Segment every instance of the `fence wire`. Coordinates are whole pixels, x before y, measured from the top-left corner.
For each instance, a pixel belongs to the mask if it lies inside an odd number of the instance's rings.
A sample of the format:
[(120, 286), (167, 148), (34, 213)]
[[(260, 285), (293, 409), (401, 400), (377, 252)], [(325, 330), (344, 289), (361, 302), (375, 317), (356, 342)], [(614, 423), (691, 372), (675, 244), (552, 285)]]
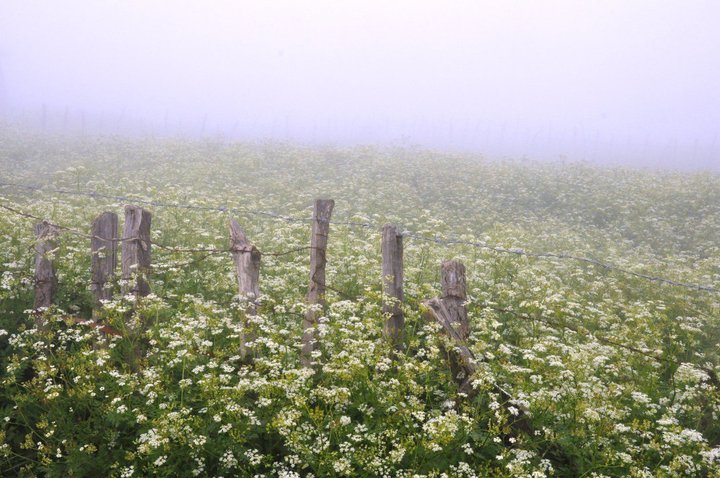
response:
[[(5, 205), (0, 204), (0, 208), (19, 216), (39, 221), (45, 223), (58, 231), (67, 233), (89, 239), (96, 239), (108, 243), (118, 243), (143, 240), (137, 237), (113, 238), (107, 238), (85, 233), (69, 227), (61, 225), (45, 220), (38, 216), (33, 215)], [(151, 240), (150, 244), (166, 251), (180, 253), (208, 253), (207, 256), (215, 254), (230, 253), (245, 253), (250, 252), (245, 250), (238, 250), (232, 247), (228, 248), (192, 248), (172, 246), (167, 245)], [(283, 256), (315, 248), (308, 246), (303, 246), (297, 248), (276, 252), (260, 252), (264, 256)]]
[[(649, 351), (608, 338), (586, 329), (570, 324), (565, 321), (562, 323), (550, 319), (537, 314), (533, 315), (523, 314), (509, 308), (500, 307), (490, 303), (480, 303), (479, 306), (484, 309), (489, 309), (498, 313), (510, 315), (527, 322), (536, 321), (540, 322), (554, 330), (566, 329), (572, 331), (581, 337), (585, 337), (606, 345), (620, 348), (632, 353), (640, 355), (659, 363), (670, 364), (676, 367), (683, 365), (681, 361), (655, 354)], [(709, 383), (717, 389), (720, 389), (720, 379), (714, 369), (709, 367), (696, 364), (691, 364), (707, 374)], [(569, 315), (568, 318), (578, 320), (581, 324), (584, 319), (581, 317)]]
[[(490, 251), (500, 254), (522, 256), (537, 259), (578, 262), (645, 280), (672, 286), (713, 293), (720, 293), (720, 288), (709, 285), (689, 283), (633, 271), (606, 261), (565, 253), (528, 251), (522, 248), (509, 248), (476, 240), (445, 239), (420, 234), (404, 229), (401, 236), (408, 239), (432, 243), (443, 247), (460, 246), (467, 246)], [(88, 197), (94, 199), (108, 199), (123, 202), (147, 205), (156, 207), (252, 215), (295, 223), (311, 223), (313, 218), (300, 218), (281, 214), (271, 211), (264, 211), (224, 206), (206, 206), (174, 203), (101, 193), (94, 191), (75, 191), (64, 189), (13, 183), (0, 182), (0, 187), (13, 188), (26, 192), (26, 196), (39, 191), (67, 195)], [(329, 220), (330, 224), (379, 230), (382, 226), (371, 222)], [(161, 248), (178, 252), (207, 252), (214, 253), (231, 252), (231, 249), (203, 249), (181, 248), (152, 243)], [(19, 215), (42, 221), (42, 219), (7, 206), (0, 206), (4, 209)], [(266, 253), (264, 255), (280, 256), (310, 248), (306, 247), (286, 251)], [(55, 225), (60, 229), (76, 234), (93, 237), (68, 227)], [(135, 238), (125, 238), (118, 241), (131, 240)]]

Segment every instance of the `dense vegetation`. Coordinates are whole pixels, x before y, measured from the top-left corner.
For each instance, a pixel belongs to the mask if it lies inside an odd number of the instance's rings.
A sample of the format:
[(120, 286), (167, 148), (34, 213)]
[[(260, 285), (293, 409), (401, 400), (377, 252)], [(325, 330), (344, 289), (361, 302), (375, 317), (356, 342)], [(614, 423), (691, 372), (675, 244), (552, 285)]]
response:
[[(335, 198), (335, 221), (369, 223), (372, 227), (333, 223), (330, 230), (327, 308), (318, 331), (321, 343), (315, 370), (300, 366), (301, 325), (308, 279), (308, 250), (262, 258), (260, 315), (251, 322), (257, 334), (252, 365), (238, 356), (243, 311), (230, 255), (153, 250), (152, 296), (139, 299), (126, 295), (106, 304), (100, 318), (123, 332), (116, 338), (67, 319), (91, 315), (89, 239), (66, 231), (54, 255), (60, 283), (56, 307), (45, 312), (46, 328), (35, 328), (32, 316), (34, 220), (0, 209), (0, 476), (220, 476), (295, 477), (303, 476), (498, 477), (720, 476), (719, 294), (659, 283), (574, 260), (541, 259), (462, 244), (442, 245), (413, 236), (463, 240), (537, 252), (551, 251), (598, 259), (631, 271), (691, 283), (720, 287), (720, 177), (715, 175), (608, 169), (573, 163), (492, 162), (481, 158), (408, 149), (294, 147), (289, 145), (35, 136), (6, 127), (0, 135), (0, 204), (87, 233), (92, 220), (106, 209), (121, 214), (124, 201), (58, 192), (93, 192), (165, 203), (231, 208), (250, 239), (265, 253), (288, 251), (308, 245), (309, 224), (256, 213), (270, 212), (307, 220), (314, 197)], [(438, 295), (440, 260), (455, 257), (467, 266), (472, 331), (468, 345), (482, 361), (473, 385), (480, 392), (471, 401), (460, 395), (447, 363), (445, 338), (423, 317), (422, 300)], [(390, 221), (413, 233), (405, 238), (405, 348), (395, 357), (382, 334), (379, 226)], [(186, 248), (228, 248), (228, 211), (147, 206), (153, 214), (153, 242)], [(531, 431), (519, 432), (510, 425), (518, 409), (528, 408)], [(498, 383), (516, 398), (509, 404), (493, 390)], [(21, 189), (6, 183), (39, 186), (38, 190)]]

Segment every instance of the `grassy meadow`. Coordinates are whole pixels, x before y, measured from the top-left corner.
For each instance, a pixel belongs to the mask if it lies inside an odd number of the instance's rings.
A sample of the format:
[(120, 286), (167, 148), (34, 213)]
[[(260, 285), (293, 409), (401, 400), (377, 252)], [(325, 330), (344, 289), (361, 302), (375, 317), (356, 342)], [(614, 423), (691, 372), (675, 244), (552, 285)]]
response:
[[(478, 156), (389, 147), (305, 147), (274, 143), (235, 144), (200, 140), (43, 136), (7, 128), (0, 129), (0, 205), (88, 234), (94, 217), (107, 210), (120, 214), (134, 200), (152, 212), (152, 248), (151, 296), (140, 298), (118, 294), (100, 311), (100, 319), (122, 333), (115, 337), (67, 319), (92, 317), (89, 238), (65, 231), (53, 255), (59, 282), (56, 305), (44, 312), (45, 327), (36, 327), (33, 315), (34, 219), (0, 208), (0, 476), (41, 477), (417, 477), (720, 477), (720, 294), (653, 281), (627, 272), (720, 288), (720, 175), (706, 172), (683, 173), (598, 167), (580, 163), (538, 163), (522, 160), (492, 161)], [(454, 257), (466, 264), (471, 332), (467, 345), (478, 358), (474, 399), (464, 397), (450, 372), (446, 352), (452, 345), (425, 316), (422, 301), (440, 295), (440, 262)], [(326, 308), (320, 321), (314, 369), (300, 365), (302, 318), (307, 307), (310, 220), (314, 198), (332, 198), (336, 202), (329, 234)], [(249, 325), (255, 335), (252, 363), (239, 357), (244, 312), (230, 254), (171, 250), (229, 248), (229, 217), (235, 217), (262, 256), (260, 312)], [(404, 233), (406, 335), (402, 352), (396, 355), (383, 334), (380, 226), (395, 223)], [(514, 254), (520, 252), (565, 254), (614, 264), (620, 271), (575, 260)], [(526, 409), (531, 429), (521, 432), (512, 426), (520, 409)], [(494, 391), (495, 383), (511, 393), (511, 403)], [(124, 200), (80, 194), (89, 192), (129, 198)]]

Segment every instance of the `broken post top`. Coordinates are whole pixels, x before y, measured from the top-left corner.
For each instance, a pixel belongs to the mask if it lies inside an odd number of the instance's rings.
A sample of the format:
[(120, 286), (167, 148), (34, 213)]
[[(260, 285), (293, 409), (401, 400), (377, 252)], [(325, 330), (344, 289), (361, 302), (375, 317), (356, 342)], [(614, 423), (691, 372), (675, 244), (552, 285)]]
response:
[(250, 252), (253, 257), (260, 256), (259, 250), (251, 243), (235, 218), (231, 218), (229, 224), (230, 231), (231, 249), (232, 252)]
[(59, 230), (56, 226), (51, 223), (47, 221), (44, 221), (35, 225), (34, 230), (35, 234), (38, 239), (55, 239), (59, 234)]
[(249, 244), (247, 237), (244, 232), (235, 218), (231, 218), (229, 222), (230, 232), (230, 237), (233, 244)]
[(464, 265), (458, 260), (443, 261), (441, 268), (441, 278), (442, 294), (443, 298), (452, 297), (464, 300), (467, 300), (466, 274)]

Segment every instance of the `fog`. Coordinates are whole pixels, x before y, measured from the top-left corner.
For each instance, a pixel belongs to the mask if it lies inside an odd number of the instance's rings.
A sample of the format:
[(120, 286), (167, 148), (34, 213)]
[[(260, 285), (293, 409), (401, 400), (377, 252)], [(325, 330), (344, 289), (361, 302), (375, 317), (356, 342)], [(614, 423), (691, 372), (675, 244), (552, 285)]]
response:
[(352, 0), (160, 1), (0, 0), (0, 113), (11, 121), (50, 131), (120, 134), (182, 135), (230, 140), (276, 140), (305, 143), (421, 145), (429, 148), (478, 152), (490, 158), (566, 159), (690, 169), (720, 168), (720, 53), (720, 1), (580, 1), (398, 1)]

